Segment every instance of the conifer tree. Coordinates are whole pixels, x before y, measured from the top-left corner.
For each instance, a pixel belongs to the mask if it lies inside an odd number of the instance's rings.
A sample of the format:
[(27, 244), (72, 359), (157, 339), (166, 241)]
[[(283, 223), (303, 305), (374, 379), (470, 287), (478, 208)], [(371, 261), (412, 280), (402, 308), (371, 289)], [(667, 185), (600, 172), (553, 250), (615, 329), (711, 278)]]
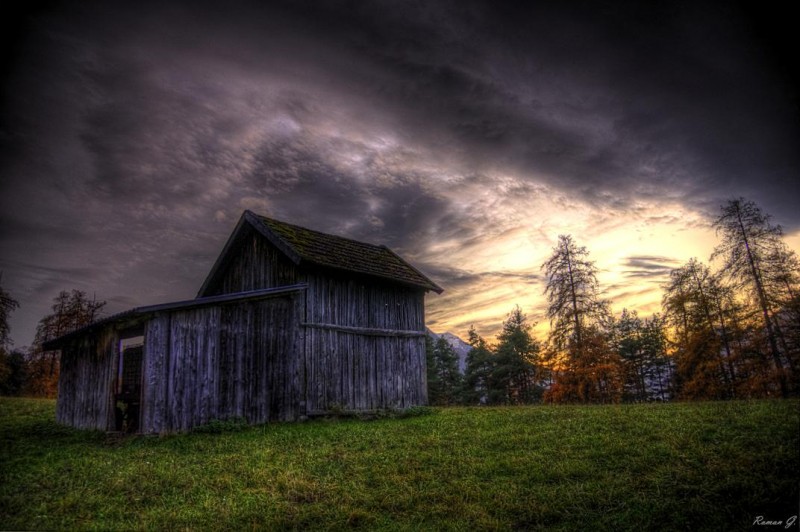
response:
[(786, 397), (791, 390), (785, 369), (787, 365), (795, 374), (796, 353), (786, 351), (786, 344), (780, 339), (785, 337), (776, 314), (779, 310), (779, 303), (784, 295), (779, 287), (781, 283), (775, 281), (785, 274), (781, 268), (791, 267), (782, 239), (782, 228), (771, 224), (769, 215), (762, 212), (754, 202), (741, 198), (730, 201), (721, 207), (721, 212), (713, 224), (722, 241), (712, 253), (712, 259), (722, 258), (722, 273), (735, 287), (743, 289), (750, 293), (758, 309), (776, 380), (781, 394)]
[(490, 402), (491, 391), (495, 388), (493, 380), (493, 371), (495, 363), (495, 356), (490, 347), (486, 342), (477, 332), (472, 325), (468, 332), (468, 342), (471, 348), (467, 355), (465, 372), (463, 380), (462, 393), (462, 403), (469, 405), (486, 404)]
[(665, 323), (661, 315), (657, 314), (643, 321), (642, 334), (646, 376), (649, 380), (651, 388), (648, 392), (648, 400), (656, 400), (665, 401), (673, 396), (673, 381), (674, 365), (667, 352), (667, 344)]
[(623, 367), (624, 383), (623, 398), (628, 401), (643, 401), (647, 399), (646, 364), (644, 348), (643, 325), (636, 311), (623, 310), (619, 318), (614, 324), (614, 342), (621, 359)]
[(587, 248), (577, 246), (570, 235), (560, 235), (552, 255), (542, 266), (547, 278), (545, 293), (549, 304), (547, 312), (551, 327), (549, 339), (556, 369), (556, 379), (546, 396), (548, 400), (562, 402), (615, 402), (620, 400), (622, 395), (622, 379), (619, 357), (608, 344), (609, 336), (610, 314), (607, 301), (601, 299), (595, 264), (589, 260)]
[(538, 359), (540, 348), (531, 333), (531, 326), (527, 322), (527, 318), (517, 305), (508, 316), (498, 337), (495, 362), (492, 374), (494, 402), (512, 404), (519, 404), (532, 403), (541, 396), (541, 390), (536, 381)]
[(729, 305), (732, 296), (704, 264), (692, 258), (685, 265), (670, 272), (670, 279), (664, 287), (663, 306), (665, 315), (677, 332), (673, 342), (680, 396), (687, 399), (708, 398), (723, 399), (735, 396), (735, 372), (733, 359)]
[(619, 355), (623, 370), (624, 385), (623, 400), (630, 401), (666, 400), (670, 395), (672, 368), (666, 352), (666, 340), (662, 318), (657, 314), (648, 319), (640, 319), (637, 312), (623, 309), (620, 318), (614, 322), (614, 345)]
[(428, 363), (428, 377), (429, 403), (433, 405), (452, 405), (458, 402), (461, 389), (461, 375), (458, 369), (458, 358), (455, 351), (445, 338), (440, 337), (434, 342), (426, 336), (426, 343)]

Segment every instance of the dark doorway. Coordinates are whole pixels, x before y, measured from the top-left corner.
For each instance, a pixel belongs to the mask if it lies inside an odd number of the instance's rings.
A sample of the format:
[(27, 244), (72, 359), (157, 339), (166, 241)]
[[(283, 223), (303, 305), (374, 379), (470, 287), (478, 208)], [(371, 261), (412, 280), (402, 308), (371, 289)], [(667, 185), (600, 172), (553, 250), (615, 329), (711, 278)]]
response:
[(118, 380), (114, 399), (115, 411), (115, 429), (120, 432), (131, 433), (136, 433), (139, 429), (140, 405), (141, 407), (143, 344), (125, 347), (124, 343), (120, 353)]

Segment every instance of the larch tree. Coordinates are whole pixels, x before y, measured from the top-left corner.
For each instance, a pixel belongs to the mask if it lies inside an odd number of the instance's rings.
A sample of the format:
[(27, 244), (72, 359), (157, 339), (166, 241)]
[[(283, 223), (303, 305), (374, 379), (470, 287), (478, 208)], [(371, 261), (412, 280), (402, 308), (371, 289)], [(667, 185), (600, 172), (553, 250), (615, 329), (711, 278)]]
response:
[(729, 292), (703, 263), (692, 257), (685, 265), (670, 272), (670, 279), (664, 286), (662, 305), (668, 322), (672, 325), (674, 333), (673, 345), (681, 396), (687, 398), (729, 398), (734, 396), (734, 369), (730, 325), (727, 310), (731, 297)]
[(765, 282), (767, 287), (766, 292), (774, 297), (772, 304), (775, 309), (774, 316), (777, 326), (776, 330), (778, 334), (780, 343), (792, 371), (794, 383), (800, 380), (798, 372), (800, 368), (800, 262), (795, 252), (790, 249), (782, 242), (768, 258), (769, 266)]
[(622, 398), (622, 381), (619, 358), (608, 345), (608, 327), (610, 320), (608, 302), (601, 299), (596, 266), (589, 260), (586, 248), (576, 244), (570, 235), (560, 235), (550, 258), (542, 265), (547, 281), (545, 292), (548, 302), (547, 316), (550, 321), (550, 353), (555, 357), (556, 379), (546, 397), (551, 401), (602, 402), (616, 402)]
[(545, 292), (548, 302), (547, 316), (550, 320), (550, 340), (559, 348), (573, 355), (580, 351), (584, 346), (587, 327), (607, 311), (605, 304), (599, 297), (599, 286), (596, 275), (597, 270), (593, 262), (588, 260), (588, 252), (585, 247), (578, 247), (570, 235), (559, 235), (558, 242), (551, 256), (542, 266), (547, 278)]
[(777, 381), (782, 395), (787, 396), (790, 391), (785, 369), (787, 365), (794, 371), (795, 355), (781, 350), (781, 337), (783, 333), (780, 324), (780, 320), (776, 319), (777, 304), (782, 298), (780, 283), (772, 282), (781, 276), (779, 257), (785, 257), (782, 227), (770, 224), (770, 216), (762, 211), (754, 202), (741, 198), (730, 201), (721, 207), (721, 213), (714, 222), (714, 227), (722, 242), (715, 248), (711, 258), (723, 260), (721, 270), (728, 281), (737, 288), (748, 292), (757, 306)]

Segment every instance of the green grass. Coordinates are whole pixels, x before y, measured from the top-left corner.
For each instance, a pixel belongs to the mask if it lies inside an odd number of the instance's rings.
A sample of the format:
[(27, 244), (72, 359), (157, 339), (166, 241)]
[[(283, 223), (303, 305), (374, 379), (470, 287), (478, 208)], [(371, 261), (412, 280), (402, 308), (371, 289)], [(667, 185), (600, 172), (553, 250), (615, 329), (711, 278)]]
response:
[(213, 431), (174, 436), (114, 438), (103, 434), (73, 430), (54, 424), (54, 401), (0, 398), (0, 529), (327, 529), (362, 528), (396, 530), (749, 530), (756, 516), (780, 521), (798, 513), (800, 406), (797, 400), (688, 404), (434, 409), (430, 414), (399, 419), (321, 421), (248, 427), (220, 425)]

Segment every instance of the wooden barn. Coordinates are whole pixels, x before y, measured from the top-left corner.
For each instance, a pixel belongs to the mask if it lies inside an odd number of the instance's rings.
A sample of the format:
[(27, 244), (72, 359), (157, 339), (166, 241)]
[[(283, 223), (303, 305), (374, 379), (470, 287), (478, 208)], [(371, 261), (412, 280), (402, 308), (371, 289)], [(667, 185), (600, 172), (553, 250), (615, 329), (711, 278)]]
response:
[(243, 419), (252, 424), (301, 419), (334, 411), (369, 411), (427, 404), (426, 381), (424, 299), (426, 291), (441, 293), (442, 289), (388, 248), (326, 234), (257, 215), (246, 210), (202, 285), (196, 299), (136, 308), (102, 320), (45, 344), (45, 349), (62, 351), (56, 421), (80, 428), (148, 433), (179, 432), (214, 420)]

